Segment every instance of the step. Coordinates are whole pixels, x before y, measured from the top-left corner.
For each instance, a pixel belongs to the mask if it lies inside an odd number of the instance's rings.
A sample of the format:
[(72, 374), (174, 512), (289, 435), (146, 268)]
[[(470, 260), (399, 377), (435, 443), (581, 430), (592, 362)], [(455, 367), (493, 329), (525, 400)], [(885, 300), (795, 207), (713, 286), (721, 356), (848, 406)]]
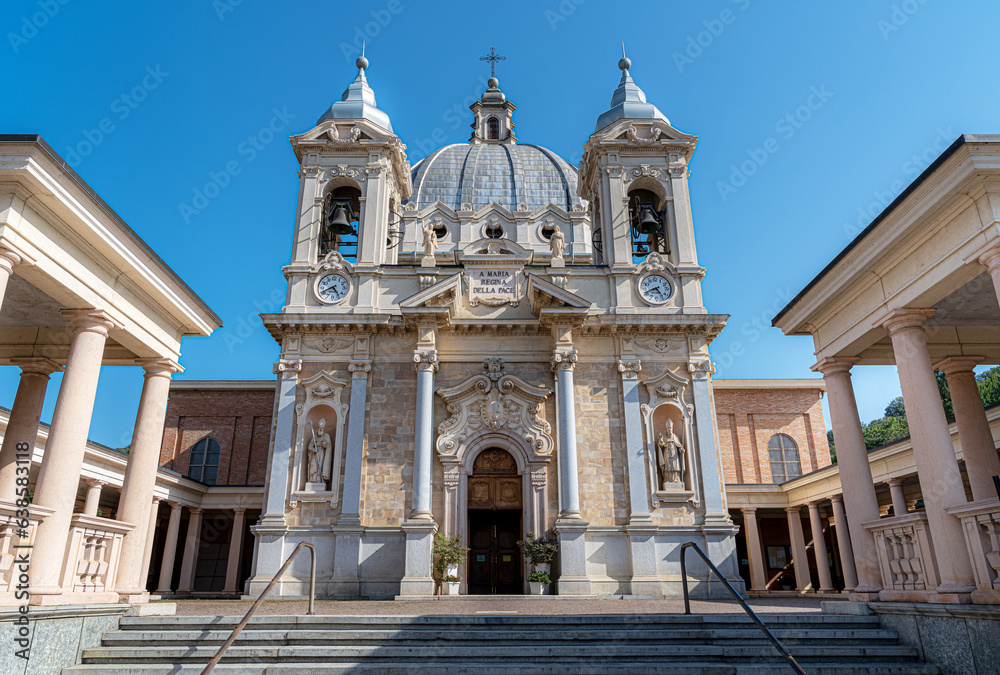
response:
[[(541, 663), (520, 659), (516, 664), (466, 665), (459, 667), (450, 662), (387, 662), (375, 664), (364, 662), (325, 663), (239, 664), (220, 664), (213, 669), (213, 674), (252, 675), (336, 675), (340, 674), (361, 675), (437, 675), (444, 673), (452, 675), (596, 675), (717, 675), (788, 675), (792, 670), (784, 663), (735, 664), (700, 660), (638, 661), (625, 665), (582, 665), (577, 662)], [(838, 662), (816, 662), (808, 664), (807, 675), (941, 675), (938, 668), (921, 664), (866, 661), (863, 665)], [(205, 664), (191, 665), (142, 664), (126, 665), (87, 664), (64, 669), (62, 675), (199, 675)]]
[[(432, 640), (459, 643), (463, 642), (501, 644), (528, 642), (532, 644), (595, 641), (612, 641), (616, 643), (666, 643), (700, 641), (734, 643), (765, 643), (768, 638), (754, 626), (743, 628), (712, 629), (704, 627), (693, 628), (685, 627), (667, 629), (656, 627), (643, 630), (627, 629), (600, 630), (575, 628), (564, 631), (531, 631), (520, 628), (513, 630), (447, 628), (425, 629), (419, 631), (392, 629), (347, 630), (335, 631), (308, 629), (280, 630), (249, 628), (241, 633), (235, 644), (264, 643), (271, 645), (302, 644), (306, 645), (351, 643), (365, 644), (390, 642), (394, 645), (420, 645)], [(212, 628), (202, 630), (131, 630), (106, 633), (102, 642), (104, 646), (128, 646), (179, 643), (187, 644), (220, 645), (230, 636), (232, 630)], [(841, 643), (894, 644), (898, 638), (895, 632), (879, 629), (775, 628), (772, 632), (784, 643), (791, 644), (821, 641), (825, 644)]]
[[(517, 645), (505, 647), (486, 645), (458, 647), (449, 645), (431, 644), (411, 647), (401, 646), (232, 646), (224, 656), (228, 663), (270, 661), (284, 663), (310, 661), (336, 662), (364, 660), (391, 661), (416, 658), (467, 663), (482, 663), (526, 659), (543, 662), (549, 660), (580, 660), (588, 663), (603, 662), (645, 661), (654, 658), (708, 657), (715, 660), (748, 659), (771, 661), (782, 658), (771, 644), (755, 646), (678, 644), (663, 646), (638, 646), (609, 644), (583, 653), (576, 645), (531, 646)], [(84, 663), (111, 663), (124, 660), (175, 663), (207, 662), (217, 652), (217, 647), (199, 646), (154, 646), (138, 649), (134, 647), (98, 647), (83, 650)], [(869, 657), (879, 659), (915, 659), (918, 653), (915, 649), (899, 645), (877, 646), (816, 646), (802, 645), (791, 651), (796, 659), (856, 659)]]

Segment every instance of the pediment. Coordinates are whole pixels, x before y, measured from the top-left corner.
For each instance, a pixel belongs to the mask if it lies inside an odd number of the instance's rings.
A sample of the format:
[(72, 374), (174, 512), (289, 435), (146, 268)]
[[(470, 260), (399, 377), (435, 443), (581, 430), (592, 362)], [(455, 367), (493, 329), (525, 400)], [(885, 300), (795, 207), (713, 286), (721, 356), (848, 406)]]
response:
[(320, 143), (332, 145), (362, 144), (367, 141), (383, 143), (396, 141), (395, 135), (364, 119), (352, 120), (339, 120), (327, 119), (309, 131), (292, 138), (292, 145), (304, 143)]
[(529, 274), (526, 292), (533, 313), (541, 318), (545, 315), (553, 316), (558, 315), (564, 315), (568, 318), (576, 318), (581, 319), (586, 317), (592, 305), (591, 302), (576, 294), (566, 290), (534, 274)]
[(402, 300), (398, 304), (400, 310), (404, 317), (410, 319), (417, 319), (421, 317), (435, 317), (439, 320), (445, 321), (449, 320), (457, 299), (462, 291), (460, 274), (455, 274), (421, 291)]
[[(418, 212), (421, 219), (428, 219), (439, 216), (452, 222), (458, 222), (459, 218), (456, 211), (441, 201), (436, 201)], [(410, 212), (417, 211), (416, 204), (412, 204), (412, 209), (410, 204), (405, 204), (404, 210)]]
[(591, 138), (599, 142), (618, 141), (636, 145), (693, 144), (697, 142), (697, 136), (687, 134), (676, 129), (666, 122), (658, 119), (646, 120), (638, 120), (625, 118), (595, 133)]
[(490, 262), (515, 262), (519, 264), (530, 264), (533, 252), (511, 240), (504, 238), (497, 239), (487, 238), (481, 238), (456, 251), (456, 261), (460, 264)]
[(515, 218), (514, 214), (505, 207), (496, 202), (493, 202), (485, 206), (474, 212), (473, 220), (481, 220), (492, 214), (496, 215), (508, 222), (513, 222)]
[(570, 213), (563, 209), (553, 204), (548, 204), (539, 208), (530, 214), (529, 219), (532, 221), (538, 221), (548, 215), (559, 219), (565, 222), (569, 222), (570, 218)]

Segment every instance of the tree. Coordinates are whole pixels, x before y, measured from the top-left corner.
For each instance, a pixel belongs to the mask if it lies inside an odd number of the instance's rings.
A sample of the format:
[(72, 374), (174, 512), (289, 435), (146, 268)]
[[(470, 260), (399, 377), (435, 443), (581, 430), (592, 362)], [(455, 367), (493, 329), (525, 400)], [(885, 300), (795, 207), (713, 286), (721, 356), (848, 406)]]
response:
[(977, 383), (981, 397), (986, 408), (1000, 403), (1000, 365), (984, 372), (977, 376)]
[(955, 417), (950, 392), (945, 375), (941, 372), (936, 372), (935, 374), (940, 395), (946, 416), (948, 421), (954, 421)]
[(885, 409), (884, 414), (885, 417), (901, 417), (905, 418), (905, 410), (903, 398), (900, 396), (895, 398), (889, 403)]

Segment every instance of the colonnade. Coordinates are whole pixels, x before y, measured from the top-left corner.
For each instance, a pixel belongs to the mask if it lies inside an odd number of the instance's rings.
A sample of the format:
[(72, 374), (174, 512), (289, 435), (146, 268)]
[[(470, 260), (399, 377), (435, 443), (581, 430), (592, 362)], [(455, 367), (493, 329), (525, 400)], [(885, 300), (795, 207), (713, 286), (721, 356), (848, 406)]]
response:
[[(972, 370), (986, 359), (977, 356), (954, 355), (934, 363), (929, 353), (925, 324), (936, 312), (930, 308), (903, 308), (890, 311), (873, 324), (887, 330), (897, 366), (930, 537), (933, 543), (934, 562), (938, 577), (933, 600), (941, 602), (968, 602), (968, 594), (976, 588), (961, 521), (945, 509), (967, 504), (966, 493), (934, 372), (943, 371), (949, 386), (965, 465), (974, 502), (996, 499), (992, 476), (1000, 474), (1000, 462)], [(824, 358), (812, 368), (824, 375), (847, 517), (851, 523), (850, 540), (858, 580), (852, 592), (856, 599), (876, 599), (884, 587), (875, 537), (862, 526), (879, 520), (880, 516), (850, 375), (858, 358)], [(1000, 296), (1000, 244), (971, 261), (986, 265)], [(901, 483), (888, 481), (896, 517), (908, 512)]]
[[(34, 450), (49, 376), (54, 372), (64, 371), (45, 449), (34, 490), (32, 504), (52, 510), (35, 529), (29, 573), (32, 604), (62, 604), (81, 601), (66, 587), (66, 565), (74, 565), (76, 561), (65, 559), (104, 352), (111, 331), (123, 327), (106, 311), (99, 308), (61, 310), (62, 315), (72, 325), (69, 352), (64, 366), (49, 358), (11, 359), (22, 373), (0, 452), (0, 501), (15, 502), (18, 498), (17, 474), (18, 445)], [(122, 537), (117, 579), (107, 581), (120, 591), (122, 601), (142, 601), (148, 531), (170, 379), (181, 368), (173, 359), (138, 359), (135, 363), (146, 371), (116, 520), (135, 526)], [(0, 245), (0, 304), (14, 266), (22, 262), (21, 257)], [(96, 516), (102, 484), (93, 482), (88, 486), (83, 515)]]

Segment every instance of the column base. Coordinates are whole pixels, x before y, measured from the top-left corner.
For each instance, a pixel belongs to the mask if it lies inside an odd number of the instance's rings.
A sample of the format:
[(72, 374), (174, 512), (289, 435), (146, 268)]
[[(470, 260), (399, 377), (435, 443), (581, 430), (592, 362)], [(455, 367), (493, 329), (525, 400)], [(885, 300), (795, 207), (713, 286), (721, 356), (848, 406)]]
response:
[(433, 554), (433, 538), (438, 526), (432, 520), (410, 519), (403, 522), (402, 527), (406, 537), (405, 552), (405, 574), (400, 583), (400, 596), (434, 596), (435, 582), (432, 576)]
[(658, 528), (649, 517), (633, 517), (626, 528), (629, 537), (632, 574), (630, 582), (630, 590), (632, 595), (652, 596), (655, 600), (663, 597), (663, 590), (661, 581), (658, 574), (658, 568), (655, 547), (655, 538)]
[(878, 600), (885, 602), (903, 602), (949, 604), (972, 604), (971, 593), (943, 593), (936, 591), (900, 590), (882, 590), (878, 595)]
[[(329, 595), (336, 597), (360, 597), (360, 581), (358, 575), (358, 569), (360, 557), (360, 545), (364, 530), (360, 525), (360, 518), (357, 526), (343, 526), (339, 524), (333, 528), (336, 539), (334, 552), (333, 573), (331, 580), (327, 585)], [(339, 523), (343, 523), (345, 519), (341, 518)]]
[(559, 540), (560, 552), (560, 573), (556, 586), (559, 595), (592, 595), (591, 584), (586, 571), (586, 561), (585, 538), (589, 523), (577, 518), (564, 519), (562, 513), (560, 519), (556, 521), (554, 530)]
[(115, 592), (75, 592), (56, 594), (37, 594), (33, 591), (28, 605), (35, 606), (85, 605), (94, 604), (119, 604), (119, 595)]
[(145, 604), (150, 602), (150, 594), (146, 591), (118, 591), (119, 598), (118, 601), (121, 604), (133, 604), (131, 605)]

